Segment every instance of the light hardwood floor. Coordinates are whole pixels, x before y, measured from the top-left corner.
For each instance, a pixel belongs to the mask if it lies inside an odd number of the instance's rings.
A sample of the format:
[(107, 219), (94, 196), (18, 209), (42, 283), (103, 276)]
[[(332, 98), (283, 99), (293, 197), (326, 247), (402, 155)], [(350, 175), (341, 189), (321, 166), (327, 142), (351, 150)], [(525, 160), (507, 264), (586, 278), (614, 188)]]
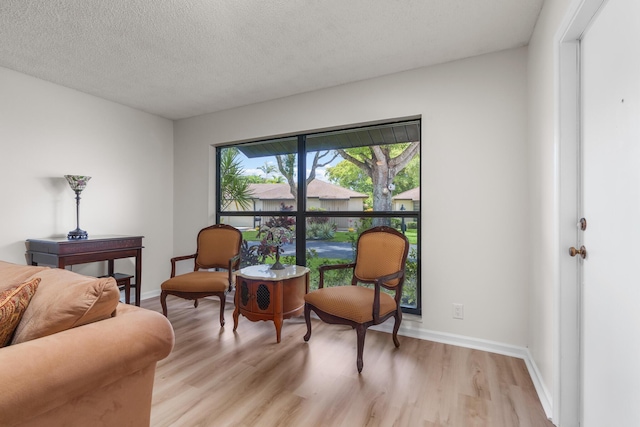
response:
[[(313, 321), (313, 332), (309, 343), (302, 341), (306, 328), (303, 318), (285, 320), (282, 330), (282, 342), (277, 344), (273, 322), (251, 322), (240, 316), (238, 330), (233, 333), (232, 302), (225, 311), (226, 327), (220, 328), (218, 321), (219, 303), (210, 299), (201, 300), (198, 309), (190, 302), (169, 296), (168, 301), (169, 318), (175, 330), (176, 344), (170, 356), (157, 364), (151, 415), (152, 427), (175, 426), (185, 427), (206, 426), (410, 426), (489, 426), (493, 427), (554, 426), (546, 419), (523, 360), (455, 346), (400, 336), (401, 347), (396, 349), (389, 334), (369, 330), (366, 335), (363, 373), (358, 375), (355, 363), (356, 351), (356, 334), (351, 328)], [(142, 301), (142, 307), (161, 312), (159, 297)]]

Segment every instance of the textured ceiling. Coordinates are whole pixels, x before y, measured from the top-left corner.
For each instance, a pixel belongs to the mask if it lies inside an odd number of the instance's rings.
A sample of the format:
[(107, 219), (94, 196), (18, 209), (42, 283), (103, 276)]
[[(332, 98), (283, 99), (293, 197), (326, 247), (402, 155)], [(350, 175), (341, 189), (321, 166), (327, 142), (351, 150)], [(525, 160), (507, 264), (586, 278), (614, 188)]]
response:
[(189, 117), (476, 55), (527, 45), (544, 0), (59, 0), (0, 0), (0, 66), (11, 69), (171, 119)]

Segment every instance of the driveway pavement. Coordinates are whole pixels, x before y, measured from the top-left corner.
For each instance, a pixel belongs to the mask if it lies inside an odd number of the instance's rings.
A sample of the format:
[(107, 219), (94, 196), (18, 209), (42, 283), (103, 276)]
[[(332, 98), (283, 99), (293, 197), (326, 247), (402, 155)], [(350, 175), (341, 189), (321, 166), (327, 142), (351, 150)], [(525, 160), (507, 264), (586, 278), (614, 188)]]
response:
[[(353, 259), (354, 255), (351, 243), (349, 242), (328, 242), (320, 240), (317, 241), (311, 240), (306, 241), (307, 249), (314, 250), (320, 257), (327, 258), (332, 258)], [(295, 246), (292, 244), (283, 245), (284, 255), (295, 255)], [(260, 244), (256, 241), (249, 241), (249, 246)], [(411, 248), (415, 248), (417, 245), (411, 245)]]

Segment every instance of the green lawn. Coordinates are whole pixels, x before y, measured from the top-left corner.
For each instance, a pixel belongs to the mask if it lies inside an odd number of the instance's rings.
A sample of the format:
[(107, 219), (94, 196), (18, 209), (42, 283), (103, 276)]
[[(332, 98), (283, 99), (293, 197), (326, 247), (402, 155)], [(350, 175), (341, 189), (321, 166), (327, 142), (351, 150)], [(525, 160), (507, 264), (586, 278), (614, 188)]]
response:
[(253, 230), (248, 230), (250, 231), (246, 231), (242, 232), (243, 238), (243, 240), (252, 241), (258, 240), (257, 235), (257, 231)]
[(406, 230), (405, 235), (408, 239), (411, 245), (412, 244), (417, 244), (417, 230), (413, 229), (411, 230)]
[(352, 242), (351, 238), (355, 238), (355, 232), (344, 232), (338, 231), (340, 232), (336, 232), (333, 238), (326, 241), (333, 242)]

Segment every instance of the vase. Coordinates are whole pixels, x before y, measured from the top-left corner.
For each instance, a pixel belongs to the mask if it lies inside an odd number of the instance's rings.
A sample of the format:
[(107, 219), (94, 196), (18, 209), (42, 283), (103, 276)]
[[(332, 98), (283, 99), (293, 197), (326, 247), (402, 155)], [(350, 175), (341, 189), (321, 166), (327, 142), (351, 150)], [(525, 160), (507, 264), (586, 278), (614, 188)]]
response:
[(271, 270), (281, 270), (286, 269), (284, 265), (280, 263), (280, 247), (276, 245), (275, 256), (275, 263), (271, 266)]

